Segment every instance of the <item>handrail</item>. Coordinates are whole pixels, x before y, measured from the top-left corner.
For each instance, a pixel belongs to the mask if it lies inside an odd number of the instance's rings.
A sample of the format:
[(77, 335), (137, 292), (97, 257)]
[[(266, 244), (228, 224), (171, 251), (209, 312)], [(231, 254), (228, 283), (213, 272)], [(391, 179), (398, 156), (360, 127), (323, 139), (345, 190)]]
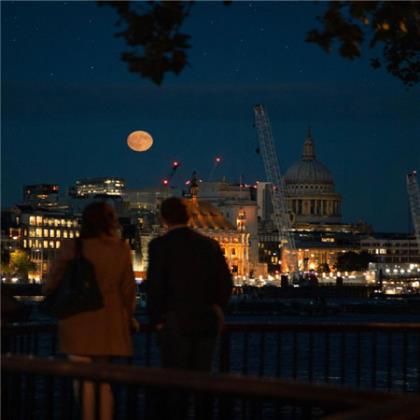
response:
[(225, 330), (229, 332), (249, 332), (253, 331), (264, 332), (294, 331), (309, 332), (353, 332), (376, 331), (420, 331), (420, 323), (401, 324), (387, 323), (350, 324), (342, 323), (316, 324), (283, 324), (280, 323), (276, 324), (225, 324)]
[(418, 420), (420, 417), (420, 411), (419, 398), (407, 397), (396, 398), (382, 405), (372, 405), (359, 409), (343, 413), (335, 414), (326, 418), (326, 420), (370, 420), (374, 419), (399, 420)]
[(282, 399), (299, 402), (314, 402), (326, 405), (351, 409), (355, 409), (369, 405), (384, 403), (397, 398), (402, 398), (387, 393), (341, 389), (326, 385), (302, 384), (295, 381), (291, 381), (226, 374), (211, 374), (156, 368), (149, 368), (108, 364), (104, 363), (87, 364), (28, 356), (17, 356), (5, 355), (2, 361), (2, 367), (4, 371), (51, 376), (69, 377), (92, 381), (117, 383), (130, 385), (187, 390), (214, 395), (230, 395), (255, 398)]
[[(226, 323), (222, 332), (279, 332), (283, 331), (310, 332), (357, 332), (380, 331), (394, 332), (411, 331), (420, 331), (420, 323), (377, 323), (357, 324), (337, 323), (315, 324), (291, 324), (287, 323), (267, 324), (256, 324)], [(16, 323), (8, 325), (2, 327), (2, 333), (9, 334), (20, 334), (40, 332), (51, 333), (55, 332), (57, 328), (57, 324), (53, 323), (48, 324), (30, 323)], [(140, 324), (140, 332), (154, 332), (153, 326), (149, 324)]]

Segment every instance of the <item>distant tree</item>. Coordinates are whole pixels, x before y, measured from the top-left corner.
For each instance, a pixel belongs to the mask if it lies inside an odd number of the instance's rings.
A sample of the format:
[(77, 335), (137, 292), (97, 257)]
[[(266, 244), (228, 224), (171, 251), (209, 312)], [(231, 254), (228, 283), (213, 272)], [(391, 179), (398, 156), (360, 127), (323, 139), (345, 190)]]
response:
[(12, 270), (9, 264), (9, 263), (1, 261), (1, 272), (2, 276), (4, 276), (7, 280), (11, 277), (12, 273)]
[(1, 251), (1, 274), (7, 279), (11, 276), (12, 272), (12, 270), (10, 266), (10, 252), (7, 248), (2, 248)]
[(10, 255), (10, 259), (9, 266), (13, 273), (15, 273), (22, 277), (22, 279), (27, 280), (28, 278), (28, 272), (36, 270), (36, 263), (32, 262), (26, 252), (22, 250), (14, 250)]
[(342, 57), (349, 59), (354, 59), (361, 56), (361, 50), (366, 40), (370, 49), (382, 47), (382, 57), (377, 56), (371, 57), (371, 66), (376, 69), (385, 66), (388, 72), (399, 79), (407, 86), (411, 86), (419, 82), (420, 76), (420, 2), (414, 1), (331, 1), (327, 10), (323, 16), (318, 18), (323, 27), (321, 30), (313, 29), (307, 34), (306, 41), (318, 44), (322, 48), (329, 53), (333, 50), (333, 43), (337, 42), (339, 46), (339, 52)]
[[(419, 30), (420, 2), (414, 1), (331, 1), (325, 14), (318, 19), (322, 25), (322, 29), (311, 29), (306, 36), (306, 42), (319, 44), (327, 53), (332, 52), (334, 42), (339, 42), (339, 54), (346, 59), (354, 59), (360, 57), (364, 42), (369, 41), (368, 48), (382, 47), (381, 57), (376, 55), (371, 58), (371, 66), (376, 69), (383, 66), (394, 76), (410, 87), (420, 81), (420, 56)], [(191, 36), (181, 32), (181, 28), (193, 5), (193, 1), (97, 1), (99, 5), (111, 6), (115, 9), (119, 17), (117, 25), (125, 24), (125, 29), (115, 34), (116, 37), (122, 37), (131, 50), (121, 53), (121, 59), (128, 64), (129, 71), (151, 80), (159, 86), (167, 73), (172, 72), (178, 75), (189, 65), (188, 58)], [(230, 4), (230, 0), (223, 3)]]
[(376, 262), (376, 257), (366, 252), (357, 253), (351, 251), (339, 255), (337, 259), (337, 265), (336, 267), (338, 271), (361, 271), (367, 269), (370, 262)]

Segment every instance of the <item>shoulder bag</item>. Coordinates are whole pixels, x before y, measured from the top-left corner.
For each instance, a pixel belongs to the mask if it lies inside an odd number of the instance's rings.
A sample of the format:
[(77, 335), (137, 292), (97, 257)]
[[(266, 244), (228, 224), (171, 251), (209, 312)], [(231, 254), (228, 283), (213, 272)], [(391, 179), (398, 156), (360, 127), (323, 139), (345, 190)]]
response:
[(81, 238), (75, 239), (75, 256), (67, 262), (64, 273), (57, 287), (51, 294), (47, 295), (41, 305), (40, 311), (48, 315), (60, 319), (64, 319), (83, 312), (99, 310), (104, 307), (102, 295), (97, 283), (93, 264), (83, 256), (83, 244)]

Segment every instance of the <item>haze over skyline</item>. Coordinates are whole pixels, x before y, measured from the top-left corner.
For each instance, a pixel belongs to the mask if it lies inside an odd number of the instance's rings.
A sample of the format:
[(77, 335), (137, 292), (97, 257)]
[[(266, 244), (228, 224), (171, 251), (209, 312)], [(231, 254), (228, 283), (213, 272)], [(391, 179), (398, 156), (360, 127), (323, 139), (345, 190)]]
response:
[[(129, 188), (160, 185), (174, 159), (183, 162), (172, 184), (181, 186), (195, 169), (204, 180), (209, 175), (215, 155), (223, 156), (223, 162), (214, 173), (213, 180), (224, 176), (236, 183), (241, 178), (248, 183), (265, 180), (261, 157), (255, 153), (257, 142), (253, 121), (252, 107), (257, 103), (263, 103), (268, 110), (283, 172), (300, 157), (307, 130), (311, 125), (318, 160), (325, 164), (334, 176), (336, 191), (343, 195), (343, 221), (363, 219), (379, 231), (407, 231), (410, 225), (405, 173), (420, 167), (419, 88), (408, 89), (383, 70), (373, 71), (366, 58), (350, 62), (335, 54), (327, 55), (317, 46), (303, 42), (306, 32), (316, 25), (316, 15), (321, 14), (325, 5), (302, 2), (234, 2), (229, 7), (219, 3), (196, 3), (182, 30), (192, 35), (189, 59), (191, 66), (179, 76), (168, 76), (160, 88), (128, 71), (118, 56), (126, 49), (121, 39), (115, 38), (117, 16), (112, 8), (97, 6), (95, 2), (2, 2), (2, 206), (9, 206), (20, 201), (24, 184), (57, 183), (64, 189), (81, 177), (116, 176), (125, 178)], [(137, 129), (151, 132), (155, 142), (148, 153), (135, 154), (126, 145), (127, 134)]]

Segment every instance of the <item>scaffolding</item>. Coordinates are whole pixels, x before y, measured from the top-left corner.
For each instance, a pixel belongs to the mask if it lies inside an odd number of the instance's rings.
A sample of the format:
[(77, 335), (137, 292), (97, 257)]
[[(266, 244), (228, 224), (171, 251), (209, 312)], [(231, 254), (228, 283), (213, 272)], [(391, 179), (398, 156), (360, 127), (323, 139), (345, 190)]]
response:
[(417, 175), (415, 170), (407, 175), (406, 182), (407, 180), (407, 190), (409, 198), (410, 205), (413, 225), (418, 249), (420, 250), (420, 193), (419, 186), (417, 180)]

